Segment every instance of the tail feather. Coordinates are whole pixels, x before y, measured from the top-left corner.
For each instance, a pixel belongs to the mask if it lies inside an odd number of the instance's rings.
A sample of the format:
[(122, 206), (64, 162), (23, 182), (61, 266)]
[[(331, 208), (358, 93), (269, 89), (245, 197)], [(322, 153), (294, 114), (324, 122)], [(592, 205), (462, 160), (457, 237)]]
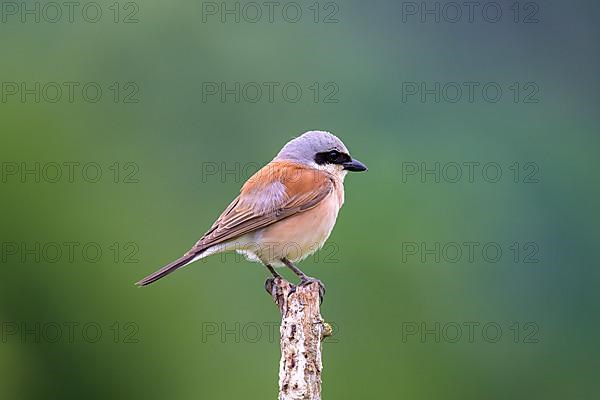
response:
[(192, 262), (200, 254), (187, 254), (163, 267), (157, 271), (137, 282), (136, 285), (141, 286), (146, 286), (164, 277), (178, 269)]

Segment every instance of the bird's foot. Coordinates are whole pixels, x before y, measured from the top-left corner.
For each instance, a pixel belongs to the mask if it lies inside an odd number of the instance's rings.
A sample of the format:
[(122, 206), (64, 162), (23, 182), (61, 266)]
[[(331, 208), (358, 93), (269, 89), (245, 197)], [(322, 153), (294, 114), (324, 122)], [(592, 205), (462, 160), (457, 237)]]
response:
[[(273, 295), (273, 291), (276, 286), (276, 280), (279, 279), (284, 279), (280, 276), (276, 276), (278, 277), (271, 277), (267, 278), (264, 284), (265, 290), (266, 290), (268, 294)], [(288, 296), (295, 292), (296, 290), (296, 285), (289, 283), (291, 289), (288, 294)]]
[(267, 278), (264, 284), (265, 289), (272, 297), (273, 293), (273, 290), (275, 286), (275, 280), (278, 278), (274, 277), (270, 277), (268, 278)]
[(326, 290), (325, 286), (319, 279), (311, 277), (305, 275), (301, 277), (300, 286), (306, 286), (313, 283), (317, 283), (319, 287), (320, 304), (322, 304)]
[[(322, 304), (326, 290), (324, 284), (318, 279), (312, 277), (306, 276), (301, 277), (301, 280), (298, 286), (305, 286), (309, 285), (313, 283), (317, 283), (319, 287), (320, 304)], [(276, 287), (276, 280), (282, 277), (270, 277), (266, 279), (264, 284), (265, 290), (273, 297), (273, 291)], [(296, 292), (297, 286), (290, 283), (290, 289), (288, 293), (288, 297), (292, 294)]]

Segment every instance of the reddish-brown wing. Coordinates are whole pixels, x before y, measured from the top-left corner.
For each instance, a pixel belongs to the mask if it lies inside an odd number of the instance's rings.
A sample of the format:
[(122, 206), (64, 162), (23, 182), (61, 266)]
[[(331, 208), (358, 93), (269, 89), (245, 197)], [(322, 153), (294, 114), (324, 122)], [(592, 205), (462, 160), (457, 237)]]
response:
[[(208, 231), (187, 254), (197, 254), (212, 246), (238, 237), (269, 225), (298, 213), (308, 210), (314, 207), (333, 191), (334, 183), (327, 173), (290, 162), (282, 161), (275, 161), (265, 166), (249, 179), (242, 188), (239, 195), (227, 208)], [(277, 186), (283, 189), (280, 196), (274, 196), (269, 191), (276, 190)], [(263, 197), (269, 196), (269, 201)]]

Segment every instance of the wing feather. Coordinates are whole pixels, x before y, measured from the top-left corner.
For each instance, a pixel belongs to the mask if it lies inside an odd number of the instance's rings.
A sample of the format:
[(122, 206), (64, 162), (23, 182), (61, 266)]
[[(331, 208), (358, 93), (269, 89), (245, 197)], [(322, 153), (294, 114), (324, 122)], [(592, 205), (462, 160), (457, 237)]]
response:
[[(214, 245), (224, 242), (265, 227), (285, 218), (310, 209), (317, 205), (334, 190), (334, 183), (327, 173), (286, 162), (275, 162), (269, 164), (255, 174), (243, 187), (240, 194), (227, 208), (208, 231), (187, 254), (196, 254)], [(265, 199), (270, 185), (282, 184), (286, 191), (279, 200)]]
[(146, 286), (156, 281), (178, 269), (194, 261), (198, 255), (210, 247), (236, 238), (317, 206), (324, 199), (335, 189), (335, 182), (327, 173), (312, 169), (288, 162), (278, 161), (269, 164), (255, 174), (242, 188), (239, 196), (234, 199), (203, 237), (183, 256), (136, 283), (141, 286)]

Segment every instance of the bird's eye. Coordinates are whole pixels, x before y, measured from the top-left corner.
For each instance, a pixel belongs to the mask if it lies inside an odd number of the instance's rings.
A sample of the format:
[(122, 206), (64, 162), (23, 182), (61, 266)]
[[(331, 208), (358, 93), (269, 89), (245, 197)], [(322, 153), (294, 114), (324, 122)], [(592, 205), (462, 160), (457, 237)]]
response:
[(339, 152), (334, 150), (329, 152), (327, 157), (329, 162), (336, 162), (338, 159), (340, 155), (340, 153)]
[(315, 155), (315, 161), (318, 165), (329, 164), (342, 164), (352, 159), (346, 154), (336, 150), (332, 150), (330, 151), (320, 152)]

